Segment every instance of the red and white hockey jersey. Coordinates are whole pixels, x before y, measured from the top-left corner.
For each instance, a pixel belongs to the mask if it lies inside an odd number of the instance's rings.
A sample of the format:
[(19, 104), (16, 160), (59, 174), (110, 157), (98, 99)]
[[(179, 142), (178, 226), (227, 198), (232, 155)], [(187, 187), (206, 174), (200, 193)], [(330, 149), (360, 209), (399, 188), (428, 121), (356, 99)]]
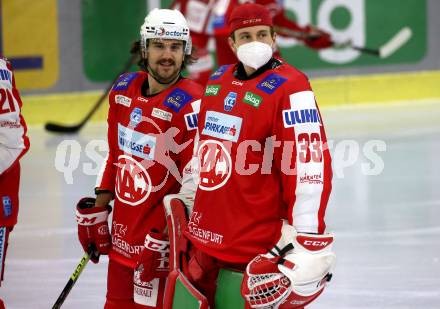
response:
[(273, 59), (260, 70), (262, 73), (250, 79), (236, 79), (237, 65), (221, 66), (210, 78), (203, 96), (199, 116), (199, 129), (200, 139), (198, 149), (200, 179), (195, 199), (195, 203), (186, 234), (199, 249), (212, 256), (231, 263), (247, 263), (258, 254), (266, 252), (274, 246), (280, 236), (282, 219), (287, 219), (299, 232), (323, 233), (325, 229), (324, 215), (331, 190), (332, 171), (330, 154), (326, 146), (326, 136), (320, 114), (307, 78), (304, 74), (288, 64)]
[(197, 84), (187, 79), (181, 79), (171, 87), (156, 95), (143, 97), (141, 90), (143, 84), (147, 79), (147, 73), (143, 72), (123, 74), (116, 82), (109, 96), (108, 133), (109, 154), (105, 162), (104, 168), (97, 181), (97, 188), (113, 191), (115, 197), (112, 227), (112, 249), (109, 256), (128, 266), (135, 266), (137, 256), (143, 246), (146, 234), (153, 228), (162, 231), (166, 224), (165, 218), (161, 203), (164, 195), (175, 193), (179, 190), (181, 178), (187, 164), (191, 159), (193, 152), (193, 143), (197, 128), (197, 114), (203, 89)]
[(15, 80), (12, 70), (11, 64), (6, 60), (0, 57), (0, 176), (4, 173), (26, 153), (29, 148), (29, 140), (26, 134), (27, 130), (26, 124), (21, 114), (22, 102), (18, 91), (16, 87)]

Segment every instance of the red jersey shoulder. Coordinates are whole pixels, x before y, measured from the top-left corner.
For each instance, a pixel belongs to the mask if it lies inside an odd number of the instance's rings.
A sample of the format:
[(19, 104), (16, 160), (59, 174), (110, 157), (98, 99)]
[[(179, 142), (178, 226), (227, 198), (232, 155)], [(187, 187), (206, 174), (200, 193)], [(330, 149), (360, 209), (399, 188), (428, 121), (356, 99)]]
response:
[(282, 65), (274, 69), (274, 71), (282, 76), (287, 79), (284, 86), (289, 92), (293, 91), (295, 92), (300, 91), (311, 90), (309, 81), (308, 77), (304, 73), (293, 66), (284, 62)]
[(114, 102), (115, 103), (126, 107), (130, 107), (132, 99), (132, 93), (131, 89), (139, 89), (147, 76), (146, 72), (131, 72), (129, 73), (125, 73), (119, 76), (119, 77), (113, 85), (112, 89), (109, 95), (110, 103)]
[(165, 96), (162, 103), (166, 107), (172, 111), (177, 114), (182, 112), (185, 113), (193, 110), (193, 103), (201, 98), (203, 92), (202, 87), (198, 84), (194, 82), (187, 79), (180, 79), (176, 84), (169, 88), (169, 91), (164, 91)]
[(119, 76), (119, 77), (114, 84), (112, 88), (112, 91), (126, 91), (135, 84), (138, 84), (141, 79), (141, 82), (145, 79), (146, 73), (142, 72), (128, 72), (130, 73), (125, 73)]
[(214, 84), (220, 82), (220, 81), (227, 72), (232, 72), (234, 65), (230, 64), (226, 65), (223, 65), (218, 68), (210, 77), (208, 81), (208, 84)]
[(204, 88), (198, 83), (192, 80), (186, 78), (182, 78), (178, 83), (178, 87), (179, 87), (193, 96), (194, 99), (200, 99), (203, 94), (204, 90)]

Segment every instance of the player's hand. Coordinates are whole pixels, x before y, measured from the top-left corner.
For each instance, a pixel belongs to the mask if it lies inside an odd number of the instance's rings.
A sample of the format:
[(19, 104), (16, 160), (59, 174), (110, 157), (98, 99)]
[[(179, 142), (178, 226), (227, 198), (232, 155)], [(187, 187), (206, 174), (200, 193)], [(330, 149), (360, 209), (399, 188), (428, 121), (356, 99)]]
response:
[(135, 271), (139, 273), (139, 279), (145, 282), (148, 282), (155, 278), (163, 278), (167, 277), (169, 270), (169, 254), (170, 246), (168, 238), (166, 234), (160, 233), (156, 231), (152, 230), (148, 235), (147, 233), (145, 240), (144, 247), (142, 251), (138, 262)]
[(108, 216), (112, 209), (110, 205), (99, 207), (95, 207), (95, 198), (85, 197), (79, 201), (76, 207), (76, 218), (78, 225), (78, 238), (85, 252), (88, 252), (90, 247), (94, 249), (90, 257), (95, 264), (99, 261), (99, 255), (107, 255), (111, 247), (111, 238), (108, 226)]
[(327, 48), (333, 46), (333, 43), (330, 34), (326, 32), (311, 25), (309, 25), (304, 28), (305, 36), (304, 43), (309, 47), (315, 49), (322, 49)]
[(241, 292), (247, 303), (252, 308), (260, 308), (270, 306), (285, 308), (302, 308), (321, 294), (328, 281), (330, 281), (335, 263), (335, 255), (332, 251), (333, 235), (329, 234), (321, 235), (297, 233), (293, 226), (284, 223), (282, 230), (282, 236), (274, 248), (267, 253), (256, 256), (247, 266), (242, 283)]
[(148, 301), (146, 296), (151, 289), (158, 284), (158, 279), (167, 277), (169, 272), (169, 252), (170, 248), (168, 238), (165, 234), (153, 230), (146, 236), (145, 240), (144, 247), (141, 253), (134, 272), (134, 276), (133, 280), (134, 284), (134, 300), (136, 304), (148, 305)]

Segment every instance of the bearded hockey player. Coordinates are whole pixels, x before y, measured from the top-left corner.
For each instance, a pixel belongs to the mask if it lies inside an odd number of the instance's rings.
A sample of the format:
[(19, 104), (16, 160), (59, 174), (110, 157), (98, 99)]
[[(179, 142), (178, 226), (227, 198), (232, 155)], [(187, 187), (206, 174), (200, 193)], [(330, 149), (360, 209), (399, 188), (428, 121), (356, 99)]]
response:
[[(0, 207), (0, 286), (4, 275), (6, 254), (8, 243), (9, 235), (17, 221), (19, 206), (20, 158), (29, 150), (29, 140), (26, 134), (27, 130), (26, 124), (21, 114), (22, 102), (18, 90), (16, 86), (11, 64), (4, 58), (0, 56)], [(0, 308), (4, 308), (2, 300), (0, 298)]]
[(244, 4), (235, 8), (228, 22), (231, 32), (228, 44), (240, 60), (237, 64), (221, 67), (210, 77), (202, 100), (199, 118), (199, 129), (200, 139), (197, 153), (199, 161), (199, 180), (194, 206), (185, 233), (194, 247), (191, 253), (185, 274), (191, 283), (208, 299), (210, 306), (214, 307), (217, 300), (215, 296), (219, 271), (230, 269), (243, 271), (241, 293), (248, 308), (302, 308), (318, 297), (330, 279), (336, 256), (332, 251), (333, 235), (326, 232), (325, 213), (331, 190), (332, 169), (323, 123), (312, 89), (306, 76), (295, 68), (273, 57), (273, 50), (276, 35), (273, 30), (272, 19), (267, 9), (257, 4)]
[[(164, 195), (179, 192), (181, 176), (193, 153), (193, 141), (196, 133), (197, 114), (203, 89), (196, 83), (181, 77), (181, 71), (191, 59), (192, 49), (189, 30), (183, 15), (175, 10), (155, 9), (149, 13), (140, 29), (141, 71), (123, 74), (115, 83), (109, 96), (108, 133), (109, 152), (96, 185), (96, 198), (84, 198), (77, 204), (77, 215), (79, 239), (85, 251), (93, 249), (92, 260), (97, 263), (100, 254), (109, 254), (106, 308), (162, 308), (163, 289), (168, 271), (168, 259), (169, 249), (168, 240), (164, 233), (166, 223), (161, 203)], [(111, 208), (107, 205), (114, 197), (114, 207), (110, 239), (107, 220)]]

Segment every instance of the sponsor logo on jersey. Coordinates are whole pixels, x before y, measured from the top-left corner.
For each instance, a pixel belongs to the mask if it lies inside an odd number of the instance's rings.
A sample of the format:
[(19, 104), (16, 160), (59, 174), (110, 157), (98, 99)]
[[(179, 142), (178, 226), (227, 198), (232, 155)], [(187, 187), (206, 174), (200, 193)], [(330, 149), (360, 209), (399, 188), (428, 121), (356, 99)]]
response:
[(12, 202), (10, 197), (8, 196), (3, 196), (2, 199), (3, 208), (3, 212), (5, 217), (9, 217), (12, 213)]
[(230, 141), (237, 142), (239, 137), (242, 124), (242, 118), (213, 111), (207, 111), (204, 125), (202, 133), (203, 134), (207, 135), (221, 139)]
[(163, 104), (166, 106), (171, 108), (171, 109), (177, 113), (179, 112), (181, 108), (191, 101), (193, 97), (186, 92), (178, 88), (176, 88), (167, 96)]
[(137, 73), (128, 73), (121, 75), (115, 83), (114, 87), (113, 85), (113, 90), (126, 90), (131, 82), (137, 75)]
[(233, 110), (232, 109), (235, 105), (237, 97), (237, 93), (233, 92), (229, 92), (225, 99), (224, 100), (224, 110), (229, 112), (229, 111)]
[(115, 183), (115, 192), (116, 196), (121, 202), (131, 206), (137, 206), (143, 203), (147, 199), (151, 192), (152, 186), (151, 178), (143, 165), (130, 156), (124, 155), (120, 155), (116, 164), (117, 169)]
[(156, 118), (161, 119), (167, 121), (171, 121), (172, 117), (172, 113), (156, 108), (153, 108), (151, 115)]
[(115, 98), (115, 102), (118, 104), (120, 104), (127, 107), (130, 107), (132, 100), (132, 99), (126, 96), (122, 95), (116, 95)]
[(134, 127), (136, 127), (142, 120), (142, 110), (139, 108), (134, 108), (130, 115), (130, 121), (129, 126)]
[(272, 73), (264, 78), (256, 87), (261, 90), (268, 94), (273, 94), (277, 88), (279, 88), (287, 79), (278, 75), (274, 73)]
[(222, 234), (217, 233), (210, 230), (203, 229), (197, 226), (200, 224), (200, 220), (202, 216), (202, 214), (198, 212), (193, 212), (191, 215), (190, 220), (188, 224), (188, 229), (191, 235), (199, 240), (200, 242), (205, 243), (210, 242), (218, 244), (222, 244), (223, 238), (224, 238)]
[(296, 109), (288, 110), (283, 110), (283, 120), (285, 128), (293, 127), (299, 125), (314, 123), (317, 123), (321, 125), (321, 120), (317, 109), (316, 108), (312, 108), (310, 109), (306, 109), (294, 110)]
[(218, 93), (221, 87), (220, 85), (208, 85), (205, 91), (205, 96), (214, 96), (218, 95)]
[(298, 178), (300, 178), (300, 183), (307, 184), (323, 184), (323, 180), (322, 175), (321, 173), (317, 174), (308, 174), (306, 173)]
[(229, 65), (224, 65), (219, 68), (218, 68), (216, 72), (215, 72), (210, 76), (209, 80), (216, 80), (220, 78), (225, 72), (228, 69)]
[(9, 82), (9, 84), (12, 84), (12, 75), (10, 71), (9, 70), (1, 69), (0, 70), (0, 80), (4, 80)]
[(143, 159), (152, 160), (154, 159), (155, 150), (156, 146), (156, 137), (141, 133), (130, 129), (119, 124), (118, 125), (118, 145), (120, 150), (124, 152), (138, 157)]
[(198, 122), (198, 113), (194, 112), (193, 113), (185, 114), (185, 119), (186, 125), (188, 130), (193, 130), (197, 128)]
[(258, 108), (260, 105), (262, 101), (262, 100), (261, 96), (259, 96), (249, 91), (245, 93), (245, 98), (244, 96), (243, 102), (252, 106), (256, 108)]

